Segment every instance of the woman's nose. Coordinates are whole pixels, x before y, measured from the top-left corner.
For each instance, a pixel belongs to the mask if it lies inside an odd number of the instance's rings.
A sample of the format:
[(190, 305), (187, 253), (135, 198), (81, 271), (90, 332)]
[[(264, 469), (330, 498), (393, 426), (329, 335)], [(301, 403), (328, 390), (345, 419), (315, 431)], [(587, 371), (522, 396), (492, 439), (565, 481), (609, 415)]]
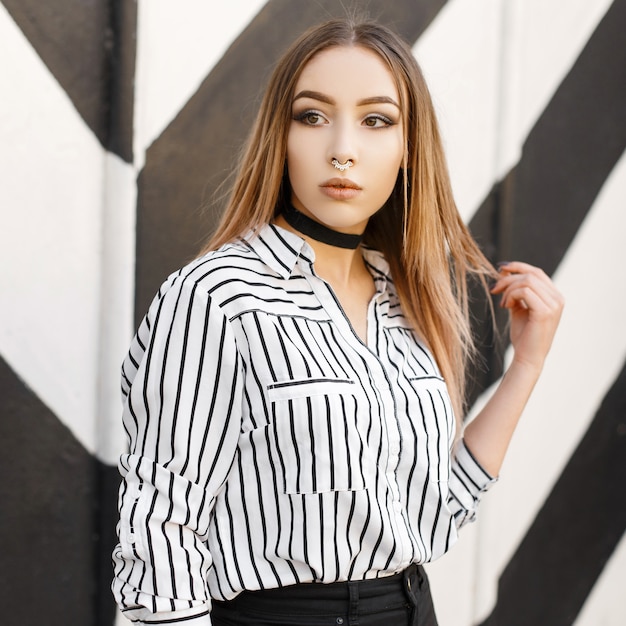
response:
[(328, 153), (328, 162), (331, 163), (335, 160), (340, 164), (344, 164), (349, 161), (355, 164), (358, 156), (357, 143), (357, 139), (355, 135), (355, 131), (348, 122), (337, 122), (333, 131)]

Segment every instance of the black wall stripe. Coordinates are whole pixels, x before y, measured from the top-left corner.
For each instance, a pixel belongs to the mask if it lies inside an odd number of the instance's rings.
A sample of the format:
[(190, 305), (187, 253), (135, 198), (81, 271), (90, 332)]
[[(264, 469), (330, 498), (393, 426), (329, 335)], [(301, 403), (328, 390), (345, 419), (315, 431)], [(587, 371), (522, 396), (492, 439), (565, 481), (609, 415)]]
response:
[(110, 26), (107, 32), (112, 34), (112, 41), (108, 48), (108, 102), (109, 106), (107, 119), (106, 140), (103, 144), (107, 149), (129, 163), (133, 162), (133, 121), (135, 94), (134, 89), (137, 34), (137, 0), (109, 0), (109, 16)]
[(98, 539), (94, 575), (96, 587), (94, 626), (112, 626), (115, 620), (116, 606), (111, 590), (111, 584), (113, 575), (112, 560), (112, 552), (118, 541), (116, 530), (118, 518), (117, 498), (121, 479), (117, 466), (111, 466), (95, 460), (97, 475), (97, 489), (95, 534)]
[(128, 162), (132, 161), (133, 85), (135, 58), (136, 0), (97, 0), (86, 2), (79, 0), (57, 0), (53, 2), (42, 2), (38, 0), (3, 0), (3, 4), (72, 101), (77, 110), (103, 146)]
[(213, 228), (222, 206), (216, 205), (201, 211), (200, 206), (210, 202), (218, 185), (227, 175), (255, 114), (256, 98), (271, 68), (272, 63), (286, 46), (306, 28), (325, 19), (350, 12), (350, 6), (366, 8), (370, 15), (394, 27), (409, 41), (414, 41), (432, 20), (444, 3), (440, 0), (430, 0), (416, 3), (411, 0), (392, 2), (373, 0), (364, 3), (323, 0), (312, 2), (294, 2), (290, 0), (273, 0), (268, 3), (236, 40), (177, 117), (147, 151), (146, 164), (139, 178), (137, 225), (136, 314), (138, 324), (159, 285), (168, 274), (194, 256)]
[(505, 569), (499, 581), (497, 605), (481, 626), (527, 626), (532, 623), (554, 626), (571, 626), (594, 584), (626, 529), (626, 499), (623, 494), (626, 483), (626, 363), (604, 399), (591, 425), (522, 542)]
[[(490, 257), (496, 261), (519, 259), (538, 265), (550, 274), (554, 272), (571, 243), (607, 178), (626, 147), (626, 48), (623, 44), (623, 27), (626, 22), (626, 0), (616, 0), (602, 19), (571, 70), (565, 78), (525, 141), (520, 161), (503, 180), (496, 184), (471, 221), (470, 228)], [(471, 401), (501, 375), (501, 351), (492, 350), (493, 340), (485, 306), (478, 297), (474, 312), (477, 321), (476, 328), (484, 347), (482, 357), (489, 366), (486, 371), (477, 372), (470, 396)]]
[(87, 626), (95, 623), (98, 590), (95, 578), (99, 537), (94, 533), (98, 498), (96, 462), (75, 439), (71, 433), (15, 374), (6, 362), (0, 358), (0, 502), (0, 586), (2, 602), (2, 623), (6, 626), (34, 626), (38, 624), (61, 626), (76, 624)]

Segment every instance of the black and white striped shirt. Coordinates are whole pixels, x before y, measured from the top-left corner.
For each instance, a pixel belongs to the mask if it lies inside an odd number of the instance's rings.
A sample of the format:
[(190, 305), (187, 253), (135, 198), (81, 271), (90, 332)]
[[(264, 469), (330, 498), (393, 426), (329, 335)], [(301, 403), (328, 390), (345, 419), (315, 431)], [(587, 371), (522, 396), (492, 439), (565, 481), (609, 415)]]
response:
[(329, 582), (383, 576), (441, 556), (457, 539), (457, 528), (473, 518), (480, 494), (495, 481), (475, 461), (461, 440), (451, 456), (455, 424), (447, 389), (432, 358), (403, 317), (386, 262), (377, 251), (362, 250), (377, 291), (369, 306), (366, 344), (357, 337), (329, 285), (315, 274), (312, 249), (298, 236), (272, 225), (249, 237), (201, 257), (167, 279), (143, 320), (123, 365), (124, 424), (130, 440), (130, 453), (121, 457), (119, 544), (114, 553), (116, 598), (129, 618), (157, 623), (210, 624), (210, 599), (230, 599), (243, 589), (254, 590), (311, 581)]

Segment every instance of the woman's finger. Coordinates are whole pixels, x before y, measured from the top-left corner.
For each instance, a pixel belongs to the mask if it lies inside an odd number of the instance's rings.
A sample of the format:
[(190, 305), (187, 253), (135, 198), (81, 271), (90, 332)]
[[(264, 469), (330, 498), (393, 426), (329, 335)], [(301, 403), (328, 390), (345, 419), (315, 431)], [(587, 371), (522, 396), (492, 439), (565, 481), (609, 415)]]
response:
[[(521, 289), (532, 291), (551, 308), (558, 307), (561, 303), (562, 299), (560, 294), (550, 279), (546, 281), (540, 274), (525, 274), (509, 274), (499, 279), (491, 290), (494, 295), (501, 294), (502, 298), (502, 305), (507, 307), (510, 298), (513, 293), (517, 294), (518, 301), (525, 300), (525, 298), (519, 295)], [(530, 305), (530, 301), (526, 299), (526, 305)]]

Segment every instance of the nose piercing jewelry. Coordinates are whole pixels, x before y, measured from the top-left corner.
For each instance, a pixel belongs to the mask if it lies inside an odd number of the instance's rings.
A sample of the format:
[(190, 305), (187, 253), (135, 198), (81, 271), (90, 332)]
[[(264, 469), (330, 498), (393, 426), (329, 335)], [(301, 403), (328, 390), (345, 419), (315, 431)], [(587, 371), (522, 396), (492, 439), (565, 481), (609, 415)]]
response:
[(337, 169), (342, 172), (353, 166), (353, 161), (349, 158), (345, 163), (341, 163), (335, 158), (333, 158), (331, 162), (332, 165)]

